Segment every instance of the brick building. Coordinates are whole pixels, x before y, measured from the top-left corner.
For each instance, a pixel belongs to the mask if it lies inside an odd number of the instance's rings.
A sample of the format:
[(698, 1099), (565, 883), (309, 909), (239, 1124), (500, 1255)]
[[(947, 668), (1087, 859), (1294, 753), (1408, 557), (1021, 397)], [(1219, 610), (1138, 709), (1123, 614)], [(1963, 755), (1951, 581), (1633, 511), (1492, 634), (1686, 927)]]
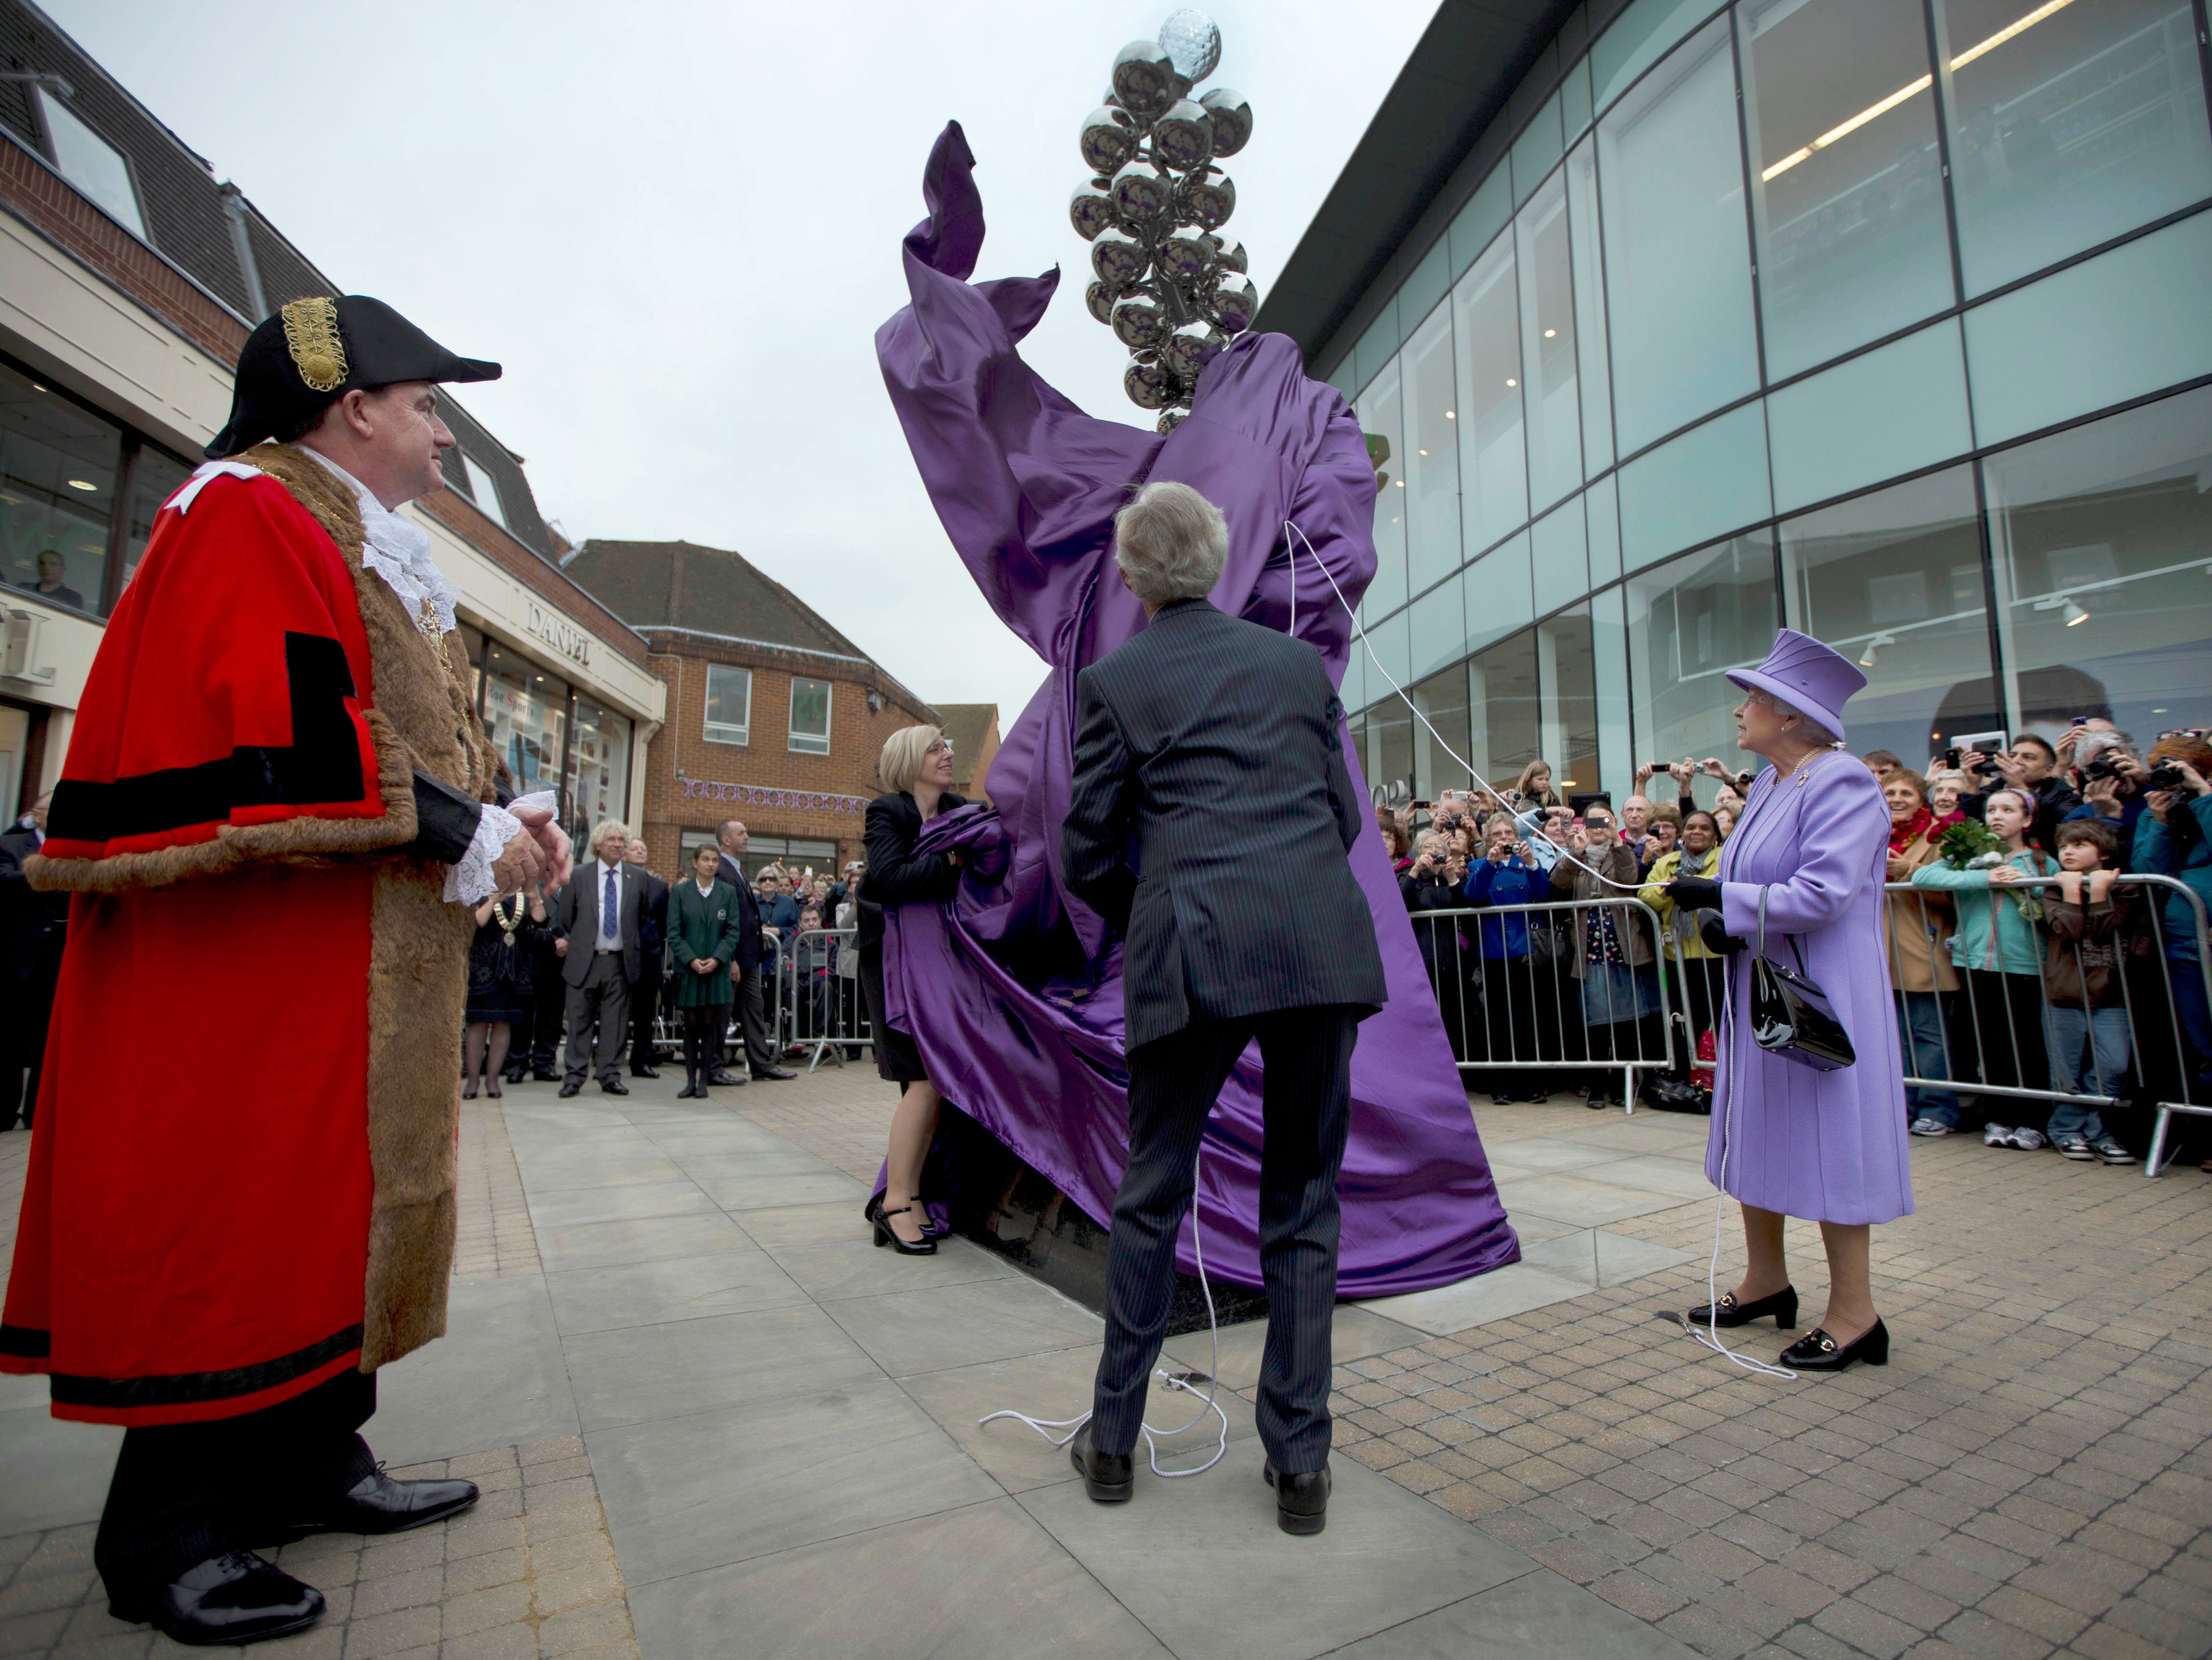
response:
[(884, 741), (893, 731), (918, 723), (942, 724), (939, 712), (900, 684), (833, 626), (738, 553), (683, 542), (632, 542), (589, 538), (568, 556), (562, 568), (651, 643), (651, 666), (668, 687), (665, 723), (647, 747), (641, 818), (653, 868), (665, 878), (679, 873), (688, 853), (726, 818), (742, 818), (751, 835), (749, 868), (777, 860), (823, 873), (860, 856), (866, 803), (883, 789), (875, 770)]

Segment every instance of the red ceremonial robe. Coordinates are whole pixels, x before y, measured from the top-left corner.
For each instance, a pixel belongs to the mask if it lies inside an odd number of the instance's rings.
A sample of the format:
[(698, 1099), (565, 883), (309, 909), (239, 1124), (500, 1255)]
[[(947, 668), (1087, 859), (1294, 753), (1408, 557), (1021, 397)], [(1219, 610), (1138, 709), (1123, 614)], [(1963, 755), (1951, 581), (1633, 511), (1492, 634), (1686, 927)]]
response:
[(415, 837), (414, 769), (489, 800), (494, 757), (474, 714), (458, 636), (426, 636), (387, 584), (361, 565), (362, 524), (351, 492), (310, 456), (270, 444), (244, 455), (264, 477), (212, 478), (185, 511), (166, 506), (94, 660), (32, 885), (75, 893), (0, 1339), (0, 1371), (48, 1373), (55, 1416), (141, 1426), (228, 1417), (289, 1399), (349, 1366), (369, 1371), (442, 1334), (454, 1229), (453, 1168), (469, 910), (442, 901), (446, 866), (402, 851)]

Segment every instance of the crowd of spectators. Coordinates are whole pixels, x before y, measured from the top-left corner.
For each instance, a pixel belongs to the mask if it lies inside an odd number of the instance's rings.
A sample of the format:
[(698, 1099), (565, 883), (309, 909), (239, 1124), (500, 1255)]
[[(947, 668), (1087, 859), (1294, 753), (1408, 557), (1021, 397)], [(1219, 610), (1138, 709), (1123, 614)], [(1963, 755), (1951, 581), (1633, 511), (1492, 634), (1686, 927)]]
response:
[[(1911, 1132), (1934, 1137), (1980, 1123), (1987, 1144), (2118, 1164), (2142, 1155), (2155, 1101), (2212, 1104), (2212, 1012), (2205, 996), (2198, 907), (2172, 888), (2115, 884), (2127, 874), (2172, 878), (2212, 909), (2212, 750), (2202, 731), (2167, 731), (2146, 750), (2107, 720), (2081, 719), (2053, 740), (2023, 733), (2000, 749), (1948, 748), (1919, 769), (1883, 750), (1864, 756), (1890, 810), (1888, 943), (1905, 1071)], [(1670, 1065), (1638, 1073), (1650, 1104), (1707, 1111), (1722, 964), (1705, 946), (1697, 915), (1676, 910), (1663, 889), (1675, 877), (1713, 876), (1752, 780), (1715, 760), (1644, 765), (1618, 810), (1605, 794), (1561, 799), (1540, 759), (1510, 789), (1455, 791), (1376, 815), (1455, 1050), (1474, 1086), (1503, 1104), (1572, 1089), (1594, 1107), (1619, 1102), (1626, 1060), (1652, 1061), (1669, 1052), (1656, 1012), (1660, 976), (1677, 1026)], [(2177, 1116), (2169, 1152), (2199, 1140), (2196, 1119)], [(1693, 781), (1718, 785), (1711, 807), (1692, 799)], [(1603, 903), (1633, 885), (1644, 906)], [(2059, 1093), (2109, 1098), (2111, 1105), (2051, 1098)]]

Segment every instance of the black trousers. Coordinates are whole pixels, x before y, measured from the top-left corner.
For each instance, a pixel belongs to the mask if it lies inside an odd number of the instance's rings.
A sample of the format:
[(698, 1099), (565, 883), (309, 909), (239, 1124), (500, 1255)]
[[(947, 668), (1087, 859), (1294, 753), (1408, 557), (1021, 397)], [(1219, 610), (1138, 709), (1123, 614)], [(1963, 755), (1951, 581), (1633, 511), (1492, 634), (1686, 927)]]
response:
[(758, 1075), (777, 1066), (778, 1060), (768, 1028), (763, 987), (764, 976), (772, 970), (765, 958), (762, 964), (744, 970), (736, 988), (735, 1008), (742, 1037), (743, 1057), (752, 1074)]
[(511, 1053), (523, 1055), (533, 1073), (552, 1073), (559, 1068), (567, 989), (561, 970), (561, 961), (547, 952), (533, 978), (534, 996), (531, 1031), (526, 1044), (518, 1033), (512, 1043)]
[(665, 977), (657, 962), (648, 958), (641, 980), (630, 988), (630, 1033), (629, 1061), (633, 1069), (652, 1066), (654, 1055), (653, 1024), (660, 1005)]
[(567, 1055), (566, 1079), (580, 1085), (589, 1071), (603, 1083), (618, 1079), (629, 1031), (629, 988), (619, 952), (594, 952), (581, 985), (566, 987)]
[(1104, 1347), (1095, 1385), (1094, 1443), (1109, 1454), (1133, 1450), (1172, 1298), (1176, 1242), (1193, 1193), (1194, 1167), (1206, 1119), (1237, 1059), (1255, 1037), (1264, 1061), (1264, 1139), (1259, 1199), (1261, 1264), (1270, 1310), (1255, 1419), (1264, 1446), (1276, 1469), (1296, 1473), (1322, 1468), (1330, 1451), (1331, 1334), (1341, 1218), (1336, 1189), (1349, 1126), (1349, 1068), (1358, 1028), (1354, 1010), (1331, 1005), (1194, 1025), (1129, 1053), (1130, 1158), (1115, 1201), (1109, 1247), (1109, 1304)]
[(94, 1561), (111, 1597), (127, 1600), (168, 1584), (199, 1561), (284, 1538), (289, 1524), (313, 1519), (313, 1507), (326, 1503), (374, 1472), (376, 1462), (357, 1431), (376, 1410), (375, 1377), (348, 1369), (299, 1396), (258, 1411), (211, 1421), (126, 1429), (94, 1546)]
[(720, 1035), (727, 1024), (731, 1010), (730, 1004), (689, 1006), (678, 1010), (682, 1023), (682, 1043), (688, 1081), (695, 1082), (720, 1063)]

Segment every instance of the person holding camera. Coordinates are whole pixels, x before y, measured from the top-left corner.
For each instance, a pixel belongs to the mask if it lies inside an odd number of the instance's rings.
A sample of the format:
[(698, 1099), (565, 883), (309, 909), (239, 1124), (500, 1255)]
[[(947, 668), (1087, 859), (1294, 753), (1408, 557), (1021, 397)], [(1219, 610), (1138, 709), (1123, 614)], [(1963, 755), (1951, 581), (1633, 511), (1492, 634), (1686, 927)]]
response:
[[(1476, 929), (1481, 967), (1482, 1006), (1486, 1057), (1498, 1061), (1542, 1058), (1537, 1028), (1540, 1011), (1551, 1012), (1555, 1027), (1558, 989), (1552, 958), (1553, 937), (1540, 914), (1533, 915), (1522, 908), (1550, 899), (1548, 879), (1511, 816), (1494, 814), (1486, 827), (1484, 851), (1463, 885), (1465, 902), (1475, 909), (1506, 908), (1507, 915), (1478, 917)], [(1502, 1067), (1488, 1074), (1492, 1101), (1501, 1106), (1519, 1099), (1539, 1103), (1549, 1098), (1540, 1071), (1516, 1072)]]
[(1980, 794), (1961, 795), (1959, 808), (1969, 817), (1984, 817), (1983, 807), (1990, 794), (2001, 788), (2016, 789), (2032, 806), (2025, 841), (2047, 854), (2055, 847), (2057, 824), (2081, 804), (2081, 797), (2058, 770), (2058, 756), (2055, 746), (2034, 733), (2021, 733), (2008, 750), (1991, 752), (1966, 748), (1958, 751), (1958, 765), (1980, 782)]
[(2082, 803), (2060, 822), (2099, 824), (2112, 834), (2119, 848), (2119, 870), (2128, 870), (2136, 827), (2146, 809), (2144, 781), (2150, 769), (2135, 755), (2133, 741), (2125, 733), (2108, 727), (2100, 729), (2073, 728), (2061, 741), (2075, 740), (2070, 745)]
[[(2179, 736), (2162, 739), (2150, 751), (2151, 768), (2144, 776), (2144, 812), (2138, 822), (2130, 860), (2133, 871), (2178, 879), (2212, 909), (2212, 745), (2201, 739)], [(2191, 1051), (2187, 1078), (2180, 1080), (2185, 1101), (2212, 1104), (2212, 1016), (2204, 993), (2196, 909), (2184, 896), (2166, 891), (2160, 917), (2166, 985), (2170, 987), (2172, 1006)], [(2160, 1045), (2146, 1045), (2142, 1061), (2148, 1069)]]
[(1468, 1060), (1470, 1001), (1480, 1000), (1468, 979), (1465, 942), (1460, 938), (1455, 918), (1424, 916), (1425, 912), (1455, 909), (1463, 906), (1468, 862), (1453, 843), (1454, 833), (1431, 829), (1422, 835), (1419, 853), (1399, 884), (1456, 1061)]
[[(1664, 1037), (1657, 1019), (1659, 997), (1653, 941), (1641, 909), (1617, 904), (1574, 911), (1569, 971), (1580, 984), (1580, 1010), (1591, 1061), (1642, 1060), (1663, 1051)], [(1550, 878), (1553, 898), (1592, 901), (1637, 888), (1641, 874), (1633, 854), (1618, 841), (1613, 817), (1601, 800), (1585, 808), (1582, 828), (1570, 838), (1570, 854), (1553, 866)], [(1587, 1086), (1587, 1104), (1592, 1110), (1621, 1103), (1598, 1071)]]

